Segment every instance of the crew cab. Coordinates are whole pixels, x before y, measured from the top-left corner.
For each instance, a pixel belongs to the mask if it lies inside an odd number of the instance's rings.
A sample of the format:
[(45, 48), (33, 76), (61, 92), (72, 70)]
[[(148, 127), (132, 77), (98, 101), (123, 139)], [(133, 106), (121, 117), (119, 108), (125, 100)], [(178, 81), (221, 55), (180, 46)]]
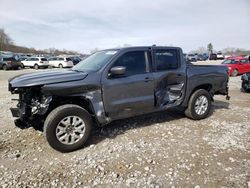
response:
[(241, 56), (236, 56), (238, 57), (229, 57), (221, 63), (224, 65), (228, 67), (229, 69), (229, 75), (232, 76), (236, 76), (240, 74), (244, 74), (245, 73), (250, 72), (250, 63), (249, 59), (246, 58)]
[(85, 143), (89, 136), (93, 123), (103, 126), (115, 120), (158, 111), (162, 111), (174, 107), (180, 107), (184, 109), (187, 117), (195, 120), (199, 120), (207, 117), (210, 113), (213, 96), (219, 94), (228, 96), (228, 68), (224, 66), (198, 65), (187, 64), (184, 58), (181, 48), (175, 47), (163, 47), (151, 46), (149, 47), (132, 47), (116, 49), (111, 49), (99, 51), (93, 54), (79, 63), (70, 70), (45, 71), (38, 73), (32, 73), (15, 77), (9, 80), (9, 91), (13, 94), (19, 94), (18, 104), (16, 108), (11, 108), (13, 116), (19, 118), (15, 120), (16, 125), (21, 128), (40, 125), (49, 144), (55, 149), (62, 152), (67, 152), (75, 150), (79, 148)]

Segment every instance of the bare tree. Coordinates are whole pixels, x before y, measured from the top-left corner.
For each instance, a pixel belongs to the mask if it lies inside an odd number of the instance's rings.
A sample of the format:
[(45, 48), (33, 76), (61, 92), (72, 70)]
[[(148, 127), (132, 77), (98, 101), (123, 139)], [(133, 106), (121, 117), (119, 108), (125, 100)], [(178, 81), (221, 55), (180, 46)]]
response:
[(0, 28), (0, 50), (7, 50), (8, 46), (11, 44), (13, 44), (13, 42), (11, 38), (7, 35), (3, 28)]
[(211, 54), (213, 51), (213, 47), (212, 43), (210, 43), (207, 45), (207, 49)]

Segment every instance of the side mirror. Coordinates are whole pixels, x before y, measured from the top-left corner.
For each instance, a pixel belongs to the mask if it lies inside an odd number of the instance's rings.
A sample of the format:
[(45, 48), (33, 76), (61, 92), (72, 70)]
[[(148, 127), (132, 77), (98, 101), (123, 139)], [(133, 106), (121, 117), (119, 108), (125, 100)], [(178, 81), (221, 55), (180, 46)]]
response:
[(117, 76), (121, 76), (125, 74), (126, 72), (126, 67), (122, 66), (115, 66), (117, 67), (112, 67), (110, 70), (109, 76), (113, 77)]

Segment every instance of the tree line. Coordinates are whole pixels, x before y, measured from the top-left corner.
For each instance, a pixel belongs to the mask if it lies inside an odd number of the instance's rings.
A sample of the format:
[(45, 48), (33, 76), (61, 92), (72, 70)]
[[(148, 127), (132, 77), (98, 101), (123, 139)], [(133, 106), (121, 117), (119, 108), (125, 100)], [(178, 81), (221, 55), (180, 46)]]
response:
[(35, 48), (31, 48), (15, 45), (13, 40), (10, 37), (5, 31), (3, 28), (0, 28), (0, 51), (10, 51), (16, 53), (23, 53), (40, 54), (48, 54), (57, 55), (64, 54), (68, 55), (77, 54), (79, 53), (75, 51), (70, 51), (65, 49), (61, 50), (54, 48), (50, 48), (42, 50), (36, 50)]

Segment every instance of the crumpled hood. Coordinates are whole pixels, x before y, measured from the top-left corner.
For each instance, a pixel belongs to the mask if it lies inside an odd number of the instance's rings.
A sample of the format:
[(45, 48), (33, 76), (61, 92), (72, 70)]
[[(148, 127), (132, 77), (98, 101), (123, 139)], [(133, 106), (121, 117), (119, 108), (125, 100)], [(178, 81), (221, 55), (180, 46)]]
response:
[(34, 73), (30, 73), (17, 76), (10, 79), (9, 80), (9, 87), (15, 88), (22, 87), (38, 86), (41, 85), (58, 83), (75, 81), (80, 80), (81, 80), (87, 77), (88, 74), (87, 73), (72, 71), (74, 70), (59, 70), (57, 71), (46, 71)]

